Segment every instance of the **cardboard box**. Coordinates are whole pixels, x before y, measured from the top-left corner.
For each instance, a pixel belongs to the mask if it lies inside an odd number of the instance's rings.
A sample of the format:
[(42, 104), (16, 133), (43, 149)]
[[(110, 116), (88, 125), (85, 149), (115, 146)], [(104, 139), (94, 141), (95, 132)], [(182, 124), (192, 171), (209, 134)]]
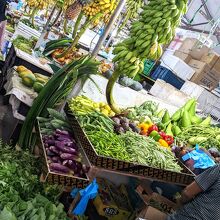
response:
[(202, 85), (206, 87), (210, 90), (212, 90), (217, 87), (220, 80), (220, 72), (215, 71), (215, 69), (210, 69), (210, 67), (206, 65), (206, 66), (202, 72), (200, 74), (196, 74), (192, 77), (191, 81), (199, 85)]
[[(176, 209), (176, 204), (165, 197), (157, 193), (153, 192), (149, 186), (147, 186), (139, 185), (136, 190), (136, 191), (141, 198), (142, 198), (146, 205), (151, 206), (158, 209), (160, 211), (166, 214), (170, 214), (174, 212)], [(145, 194), (142, 193), (144, 192)]]
[(210, 68), (213, 68), (214, 64), (215, 65), (219, 58), (219, 55), (214, 52), (213, 53), (209, 53), (204, 55), (201, 59), (201, 61), (207, 64), (207, 66), (208, 64)]
[(96, 197), (93, 202), (99, 215), (104, 216), (110, 220), (125, 220), (125, 219), (129, 220), (133, 213), (133, 211), (129, 203), (129, 199), (123, 194), (112, 184), (103, 179), (97, 179), (97, 182), (99, 186), (99, 193)]
[(198, 41), (197, 39), (193, 38), (186, 38), (183, 42), (179, 50), (180, 51), (186, 54), (189, 54), (192, 58), (197, 60), (201, 60), (202, 56), (204, 56), (204, 54), (209, 54), (207, 53), (211, 50), (206, 46), (205, 46)]
[(191, 79), (191, 78), (195, 72), (191, 67), (178, 57), (175, 56), (167, 53), (163, 55), (161, 59), (161, 66), (163, 66), (169, 69), (175, 74), (179, 77), (184, 80), (188, 80)]
[(147, 208), (147, 209), (146, 213), (144, 217), (145, 219), (150, 220), (166, 220), (167, 216), (167, 215), (160, 211), (150, 206)]
[(202, 45), (201, 47), (200, 44), (195, 44), (195, 47), (192, 48), (189, 54), (190, 54), (192, 58), (197, 60), (201, 60), (201, 59), (203, 56), (208, 54), (210, 50), (210, 48), (207, 48), (209, 47)]
[(220, 72), (220, 58), (219, 56), (218, 60), (217, 60), (212, 68), (215, 72)]
[(202, 71), (203, 73), (203, 71), (207, 65), (206, 63), (193, 59), (192, 58), (188, 64), (189, 66), (195, 70), (195, 73), (192, 77), (192, 78), (196, 75), (200, 74)]
[(182, 60), (186, 63), (190, 63), (188, 62), (192, 59), (191, 55), (188, 54), (180, 51), (178, 50), (177, 49), (174, 53), (174, 55)]
[(195, 45), (198, 40), (194, 38), (186, 38), (183, 42), (180, 48), (179, 47), (179, 51), (184, 52), (182, 53), (188, 54), (190, 53), (192, 49)]

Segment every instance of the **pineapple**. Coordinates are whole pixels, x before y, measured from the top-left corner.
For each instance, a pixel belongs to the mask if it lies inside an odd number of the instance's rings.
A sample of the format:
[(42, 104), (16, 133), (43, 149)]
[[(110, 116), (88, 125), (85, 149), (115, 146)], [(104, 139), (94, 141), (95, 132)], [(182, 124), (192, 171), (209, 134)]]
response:
[(91, 0), (75, 0), (75, 2), (68, 7), (66, 11), (65, 17), (70, 20), (71, 20), (78, 16), (78, 14), (79, 14), (83, 7), (84, 6), (90, 3)]

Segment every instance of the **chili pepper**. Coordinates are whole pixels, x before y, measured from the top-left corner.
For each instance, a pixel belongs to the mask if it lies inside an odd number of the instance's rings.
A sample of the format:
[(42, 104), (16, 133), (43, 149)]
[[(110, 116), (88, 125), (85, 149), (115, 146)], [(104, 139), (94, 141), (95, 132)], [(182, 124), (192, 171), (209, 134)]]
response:
[(148, 133), (151, 133), (153, 131), (158, 131), (158, 129), (157, 125), (152, 125), (152, 126), (148, 128)]
[(164, 140), (163, 139), (159, 139), (159, 141), (157, 142), (159, 142), (161, 146), (168, 148), (169, 148), (169, 147), (168, 143)]
[(137, 126), (140, 128), (141, 132), (139, 132), (143, 135), (146, 135), (148, 132), (149, 125), (145, 123), (142, 123)]
[(160, 131), (159, 133), (160, 135), (163, 139), (167, 136), (165, 132), (164, 131)]
[(166, 135), (164, 138), (164, 139), (169, 145), (173, 144), (174, 140), (172, 136), (170, 135)]

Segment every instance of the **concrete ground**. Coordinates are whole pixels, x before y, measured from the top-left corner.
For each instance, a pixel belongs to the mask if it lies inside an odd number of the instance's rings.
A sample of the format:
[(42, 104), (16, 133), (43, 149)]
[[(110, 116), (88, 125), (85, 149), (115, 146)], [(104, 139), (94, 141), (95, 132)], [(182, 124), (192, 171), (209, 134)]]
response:
[(14, 124), (13, 116), (12, 114), (11, 107), (8, 103), (8, 105), (4, 105), (3, 101), (3, 97), (4, 96), (0, 95), (0, 138), (4, 141), (9, 143), (10, 139), (11, 132)]

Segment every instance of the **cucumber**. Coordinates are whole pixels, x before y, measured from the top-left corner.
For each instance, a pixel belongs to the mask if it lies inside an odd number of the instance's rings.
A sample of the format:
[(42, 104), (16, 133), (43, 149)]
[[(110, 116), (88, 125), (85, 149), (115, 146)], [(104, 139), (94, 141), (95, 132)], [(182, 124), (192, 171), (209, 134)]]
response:
[(46, 47), (48, 47), (54, 44), (63, 40), (67, 40), (71, 42), (72, 42), (72, 39), (66, 38), (61, 38), (63, 39), (52, 40), (46, 43)]
[(47, 109), (51, 117), (56, 118), (54, 119), (58, 119), (62, 121), (66, 121), (66, 119), (64, 115), (57, 111), (53, 109), (49, 108)]

